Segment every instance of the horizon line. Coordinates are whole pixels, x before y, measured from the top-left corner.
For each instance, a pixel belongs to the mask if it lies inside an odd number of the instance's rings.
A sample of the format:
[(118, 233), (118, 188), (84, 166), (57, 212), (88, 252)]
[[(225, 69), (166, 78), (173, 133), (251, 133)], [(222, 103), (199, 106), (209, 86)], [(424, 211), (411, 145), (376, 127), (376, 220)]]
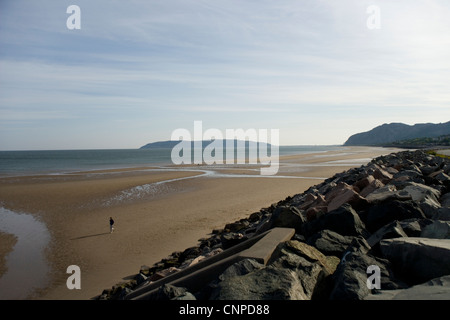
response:
[[(0, 150), (0, 152), (18, 152), (41, 151), (82, 151), (105, 150), (142, 150), (142, 145), (141, 147), (131, 148), (85, 148), (63, 149), (14, 149)], [(278, 147), (342, 147), (345, 145), (343, 144), (291, 144), (287, 145), (278, 145)], [(203, 141), (211, 142), (213, 141), (204, 140)], [(166, 147), (167, 148), (159, 148), (162, 149), (171, 149)], [(166, 140), (169, 141), (178, 141), (176, 140)], [(161, 142), (165, 141), (158, 141), (153, 143)], [(177, 140), (180, 142), (184, 140)], [(196, 142), (191, 140), (190, 140), (190, 142)], [(266, 143), (270, 145), (272, 144)]]

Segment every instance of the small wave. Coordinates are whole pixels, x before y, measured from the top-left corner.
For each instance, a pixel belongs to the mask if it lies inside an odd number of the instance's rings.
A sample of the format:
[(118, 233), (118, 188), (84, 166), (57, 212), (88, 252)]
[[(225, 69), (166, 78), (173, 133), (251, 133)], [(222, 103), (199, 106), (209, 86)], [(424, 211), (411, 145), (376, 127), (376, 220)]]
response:
[[(109, 206), (120, 202), (137, 200), (145, 198), (150, 198), (176, 191), (176, 188), (169, 183), (174, 182), (201, 177), (212, 174), (214, 173), (212, 171), (202, 170), (187, 170), (183, 169), (183, 171), (187, 171), (202, 172), (202, 174), (198, 175), (170, 179), (142, 185), (136, 186), (122, 191), (117, 195), (105, 201), (104, 205)], [(163, 168), (159, 169), (154, 169), (151, 171), (180, 171), (175, 169), (166, 169)]]

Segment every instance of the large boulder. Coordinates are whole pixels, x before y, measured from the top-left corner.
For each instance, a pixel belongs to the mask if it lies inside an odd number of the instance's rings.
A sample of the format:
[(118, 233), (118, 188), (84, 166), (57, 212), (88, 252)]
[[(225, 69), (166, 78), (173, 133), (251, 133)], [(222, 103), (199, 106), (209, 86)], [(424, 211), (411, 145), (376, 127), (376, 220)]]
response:
[(336, 256), (341, 258), (347, 248), (351, 243), (354, 237), (350, 236), (343, 236), (333, 231), (329, 230), (322, 230), (310, 237), (307, 242), (310, 245), (315, 247), (321, 252), (326, 255), (331, 256)]
[(450, 301), (450, 276), (444, 276), (437, 278), (433, 279), (422, 284), (416, 285), (406, 289), (390, 290), (380, 290), (373, 294), (367, 296), (364, 300), (434, 300), (443, 300)]
[(317, 232), (327, 229), (335, 232), (343, 236), (369, 236), (364, 224), (355, 210), (348, 204), (344, 204), (344, 205), (335, 210), (321, 216), (317, 219), (303, 225), (302, 231), (306, 238), (308, 238)]
[(424, 227), (421, 233), (421, 237), (427, 238), (442, 239), (450, 239), (450, 221), (445, 221), (435, 220), (430, 224)]
[(450, 240), (444, 239), (416, 238), (407, 238), (385, 239), (380, 242), (380, 250), (385, 258), (392, 262), (395, 273), (406, 282), (412, 285), (418, 284), (444, 275), (450, 275)]
[(279, 245), (277, 249), (277, 258), (267, 266), (262, 265), (251, 259), (247, 259), (238, 262), (229, 267), (219, 276), (210, 296), (210, 299), (225, 300), (259, 300), (263, 299), (270, 300), (299, 300), (322, 299), (328, 298), (330, 287), (329, 277), (335, 270), (337, 262), (325, 256), (315, 248), (297, 240), (290, 240)]
[(360, 208), (364, 208), (367, 204), (367, 200), (365, 198), (361, 197), (359, 193), (351, 186), (346, 183), (341, 182), (334, 188), (329, 191), (325, 196), (327, 204), (327, 211), (330, 212), (338, 208), (344, 204), (347, 203), (356, 209)]
[(150, 300), (160, 300), (158, 301), (165, 300), (196, 300), (195, 296), (189, 292), (186, 288), (182, 287), (178, 287), (168, 284), (166, 284), (160, 287), (159, 287), (157, 291), (150, 297)]
[(385, 184), (392, 180), (393, 176), (392, 174), (391, 174), (386, 170), (378, 166), (375, 166), (375, 169), (373, 173), (374, 178), (379, 180), (383, 183)]
[(412, 218), (414, 219), (408, 219), (400, 221), (399, 222), (403, 230), (408, 237), (420, 237), (422, 232), (423, 228), (429, 224), (432, 223), (432, 220), (426, 219), (416, 219)]
[(306, 258), (296, 254), (292, 253), (288, 250), (283, 249), (281, 257), (272, 264), (272, 267), (278, 268), (281, 270), (290, 270), (295, 273), (300, 283), (303, 293), (304, 298), (309, 300), (314, 299), (324, 299), (328, 297), (329, 292), (327, 278), (328, 273), (324, 269), (318, 261), (311, 261)]
[(374, 181), (376, 180), (372, 175), (365, 173), (363, 177), (358, 180), (353, 186), (357, 188), (361, 191), (365, 189), (368, 186)]
[(396, 280), (391, 269), (389, 261), (373, 256), (367, 253), (364, 247), (369, 245), (361, 238), (363, 249), (351, 249), (345, 254), (333, 275), (333, 287), (329, 298), (333, 300), (361, 300), (371, 293), (371, 288), (367, 285), (369, 275), (367, 272), (369, 266), (375, 266), (380, 268), (380, 283), (381, 289), (385, 289), (389, 290), (402, 288), (406, 287), (403, 283)]
[(441, 208), (441, 205), (438, 200), (440, 196), (440, 191), (426, 185), (413, 182), (409, 182), (402, 186), (397, 186), (397, 188), (403, 187), (402, 190), (405, 194), (406, 193), (411, 196), (411, 199), (419, 204), (422, 210), (426, 216), (431, 218), (433, 216), (437, 209)]
[(272, 215), (270, 223), (272, 228), (277, 227), (283, 227), (294, 228), (297, 232), (301, 230), (303, 223), (307, 220), (303, 216), (300, 210), (295, 207), (291, 206), (278, 206), (274, 211)]
[(242, 276), (259, 269), (261, 269), (265, 267), (264, 265), (258, 262), (254, 259), (247, 258), (237, 262), (232, 265), (225, 270), (219, 277), (220, 280), (223, 281), (230, 278), (238, 276)]
[(236, 245), (248, 239), (246, 236), (241, 233), (238, 233), (231, 232), (227, 233), (223, 233), (220, 237), (223, 249), (227, 249)]
[(302, 242), (295, 240), (290, 240), (281, 245), (282, 249), (295, 253), (295, 254), (304, 258), (321, 266), (327, 274), (333, 274), (337, 265), (333, 265), (330, 261), (324, 254), (314, 247)]
[(356, 209), (361, 209), (367, 206), (367, 200), (364, 198), (357, 192), (352, 188), (349, 188), (345, 190), (344, 189), (342, 193), (336, 196), (329, 202), (327, 207), (327, 211), (330, 212), (337, 209), (341, 206), (347, 203), (349, 204)]
[(450, 186), (450, 176), (445, 173), (444, 170), (441, 170), (441, 171), (434, 175), (433, 174), (429, 176), (437, 180), (441, 183), (446, 186)]
[(450, 207), (444, 207), (437, 210), (432, 217), (433, 220), (450, 221)]
[(362, 197), (366, 197), (370, 194), (379, 189), (385, 186), (380, 180), (376, 179), (375, 179), (369, 183), (365, 188), (361, 190), (360, 194)]
[(248, 220), (242, 219), (239, 221), (227, 224), (224, 228), (226, 232), (238, 232), (244, 229), (249, 227), (250, 224)]
[(401, 182), (408, 181), (414, 182), (421, 183), (423, 184), (425, 181), (423, 176), (420, 170), (402, 170), (393, 176), (393, 180)]
[(395, 185), (385, 185), (385, 186), (378, 188), (376, 188), (373, 192), (367, 193), (366, 198), (366, 199), (369, 203), (374, 204), (384, 202), (388, 200), (410, 200), (411, 196), (405, 192), (406, 193), (400, 192), (398, 191)]
[(388, 200), (374, 205), (368, 209), (366, 219), (366, 225), (369, 231), (374, 232), (376, 231), (385, 225), (396, 220), (403, 220), (412, 218), (419, 219), (425, 219), (425, 216), (422, 210), (418, 204), (412, 200), (404, 201), (395, 200), (391, 201)]
[(272, 266), (254, 271), (242, 276), (229, 277), (217, 284), (210, 297), (213, 300), (308, 300), (301, 283), (296, 272), (289, 269), (279, 268)]
[(443, 194), (440, 199), (441, 205), (442, 207), (446, 207), (450, 208), (450, 192)]
[(370, 247), (374, 247), (376, 245), (383, 239), (392, 238), (407, 237), (407, 235), (404, 231), (401, 225), (398, 221), (394, 221), (384, 226), (371, 235), (367, 240), (368, 243)]

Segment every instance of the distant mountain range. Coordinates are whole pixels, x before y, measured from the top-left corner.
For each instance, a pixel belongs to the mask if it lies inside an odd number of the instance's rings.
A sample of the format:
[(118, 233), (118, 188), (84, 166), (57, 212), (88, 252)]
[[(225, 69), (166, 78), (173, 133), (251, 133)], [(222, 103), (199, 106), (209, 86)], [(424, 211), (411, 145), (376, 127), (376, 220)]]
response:
[(441, 136), (450, 135), (450, 121), (438, 124), (428, 123), (410, 125), (399, 123), (384, 124), (374, 128), (369, 131), (355, 134), (349, 137), (343, 146), (377, 146), (398, 144), (402, 141), (406, 140), (411, 141), (418, 138), (436, 138)]
[[(150, 143), (147, 144), (139, 148), (142, 149), (147, 149), (168, 148), (172, 148), (179, 144), (182, 141), (167, 140), (169, 141), (161, 141)], [(229, 142), (234, 142), (233, 146), (237, 146), (237, 142), (244, 143), (246, 148), (252, 147), (253, 148), (258, 146), (258, 142), (239, 140), (220, 140), (218, 141), (222, 141), (224, 150), (226, 147), (226, 143)], [(204, 148), (213, 142), (208, 140), (203, 140), (202, 142), (201, 140), (202, 146), (202, 148)], [(194, 142), (192, 140), (191, 142), (191, 148), (195, 147), (194, 146)], [(271, 144), (266, 143), (267, 147), (271, 147)], [(260, 141), (259, 143), (260, 147), (262, 144)]]

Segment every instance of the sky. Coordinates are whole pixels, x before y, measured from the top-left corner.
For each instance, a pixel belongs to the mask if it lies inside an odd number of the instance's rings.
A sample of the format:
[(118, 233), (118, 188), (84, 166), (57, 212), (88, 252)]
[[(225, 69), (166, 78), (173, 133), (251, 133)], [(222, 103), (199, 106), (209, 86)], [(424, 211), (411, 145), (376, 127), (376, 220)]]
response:
[[(440, 123), (450, 121), (450, 0), (202, 0), (95, 0), (56, 0), (50, 1), (0, 0), (0, 150), (110, 149), (137, 148), (150, 142), (169, 140), (176, 129), (183, 128), (193, 133), (195, 121), (201, 121), (203, 129), (217, 129), (224, 133), (228, 129), (279, 129), (279, 145), (341, 145), (353, 134), (366, 131), (385, 123)], [(78, 17), (66, 9), (74, 4), (81, 10)], [(78, 21), (80, 29), (71, 28)]]

